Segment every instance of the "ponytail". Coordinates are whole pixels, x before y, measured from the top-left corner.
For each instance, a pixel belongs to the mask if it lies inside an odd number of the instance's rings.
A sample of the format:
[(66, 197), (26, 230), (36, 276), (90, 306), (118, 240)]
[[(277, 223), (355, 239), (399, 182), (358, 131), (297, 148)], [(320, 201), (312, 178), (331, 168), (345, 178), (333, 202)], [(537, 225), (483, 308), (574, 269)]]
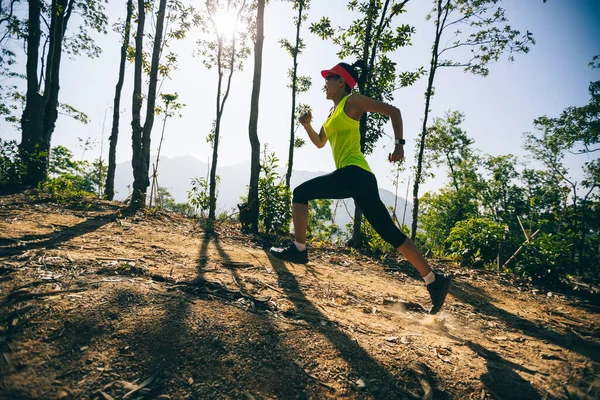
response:
[[(362, 60), (357, 60), (354, 64), (350, 65), (342, 62), (338, 64), (344, 68), (352, 77), (361, 88), (364, 85), (366, 78), (368, 67), (366, 63)], [(352, 88), (348, 85), (346, 85), (346, 91), (351, 94)], [(357, 67), (360, 71), (360, 76), (358, 72)]]
[(359, 87), (363, 87), (366, 80), (366, 78), (368, 71), (368, 66), (365, 61), (359, 59), (354, 64), (353, 62), (352, 67), (356, 72), (357, 67), (360, 71), (360, 76), (359, 74), (355, 72), (355, 73), (357, 77), (356, 81), (358, 82)]

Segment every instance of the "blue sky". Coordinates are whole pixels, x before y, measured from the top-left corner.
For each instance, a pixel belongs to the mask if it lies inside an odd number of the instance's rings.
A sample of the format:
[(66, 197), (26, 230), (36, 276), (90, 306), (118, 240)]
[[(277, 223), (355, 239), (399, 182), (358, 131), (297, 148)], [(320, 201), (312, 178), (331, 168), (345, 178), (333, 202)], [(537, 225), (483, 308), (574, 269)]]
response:
[[(513, 28), (532, 31), (537, 43), (527, 55), (516, 55), (514, 64), (505, 58), (490, 67), (490, 75), (485, 78), (470, 75), (457, 68), (445, 68), (438, 71), (435, 83), (436, 94), (432, 100), (430, 117), (442, 116), (449, 109), (463, 111), (466, 115), (464, 128), (482, 152), (495, 155), (514, 154), (523, 158), (522, 134), (533, 129), (533, 119), (543, 115), (556, 116), (566, 107), (586, 104), (589, 100), (588, 87), (590, 81), (600, 79), (600, 71), (587, 67), (593, 56), (600, 53), (600, 0), (506, 0), (501, 3)], [(60, 115), (51, 145), (66, 145), (79, 157), (78, 138), (101, 140), (104, 115), (108, 109), (104, 139), (104, 158), (106, 158), (112, 101), (118, 72), (119, 38), (112, 33), (97, 40), (104, 53), (99, 59), (64, 59), (61, 80), (60, 100), (86, 112), (92, 120), (87, 126)], [(183, 116), (168, 121), (162, 155), (169, 157), (191, 155), (203, 161), (208, 160), (212, 150), (205, 140), (215, 115), (216, 71), (205, 69), (199, 57), (192, 56), (198, 32), (191, 32), (188, 38), (171, 46), (179, 55), (179, 68), (163, 86), (165, 93), (178, 92), (185, 107), (182, 111)], [(259, 139), (280, 157), (282, 166), (287, 160), (291, 98), (291, 92), (287, 87), (287, 73), (292, 58), (277, 44), (280, 38), (294, 39), (291, 3), (271, 0), (267, 7), (265, 17), (265, 37), (259, 123)], [(331, 106), (321, 90), (323, 83), (319, 71), (337, 64), (337, 47), (308, 33), (308, 25), (327, 15), (335, 26), (344, 26), (357, 17), (346, 9), (346, 0), (313, 0), (302, 33), (307, 47), (299, 59), (299, 73), (312, 76), (314, 86), (298, 100), (312, 106), (315, 129), (319, 128)], [(232, 90), (224, 111), (219, 158), (219, 166), (249, 161), (248, 120), (253, 64), (249, 57), (244, 70), (234, 75)], [(424, 20), (433, 2), (412, 0), (408, 5), (408, 12), (398, 19), (398, 23), (409, 23), (417, 28), (410, 47), (402, 48), (391, 56), (401, 70), (412, 70), (420, 66), (428, 67), (434, 31), (433, 22)], [(414, 148), (422, 122), (426, 81), (424, 77), (412, 87), (395, 91), (393, 104), (402, 110), (408, 167), (414, 164)], [(122, 162), (131, 158), (131, 98), (133, 66), (129, 64), (123, 93), (117, 161)], [(295, 169), (327, 172), (334, 169), (330, 148), (317, 149), (309, 143), (295, 153)], [(391, 190), (390, 171), (387, 155), (391, 148), (393, 132), (388, 125), (389, 137), (382, 138), (373, 154), (367, 158), (381, 186)], [(111, 24), (124, 15), (125, 1), (111, 1), (107, 8)], [(19, 140), (19, 133), (4, 123), (0, 123), (2, 138)], [(424, 185), (424, 190), (435, 190), (446, 182), (442, 173)], [(157, 118), (153, 133), (153, 154), (157, 148), (162, 120)], [(592, 156), (579, 156), (568, 161), (575, 171)], [(86, 157), (99, 157), (99, 146), (86, 153)], [(404, 172), (403, 177), (405, 184), (410, 172)], [(301, 128), (298, 136), (307, 138)]]

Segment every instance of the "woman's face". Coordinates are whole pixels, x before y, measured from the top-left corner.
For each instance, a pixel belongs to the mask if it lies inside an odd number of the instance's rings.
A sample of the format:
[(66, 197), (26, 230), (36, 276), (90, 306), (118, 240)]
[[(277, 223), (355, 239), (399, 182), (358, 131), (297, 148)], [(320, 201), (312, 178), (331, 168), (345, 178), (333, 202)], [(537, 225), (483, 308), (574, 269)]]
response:
[(339, 75), (330, 74), (325, 77), (325, 91), (327, 99), (333, 99), (335, 94), (344, 89), (345, 84), (343, 80)]

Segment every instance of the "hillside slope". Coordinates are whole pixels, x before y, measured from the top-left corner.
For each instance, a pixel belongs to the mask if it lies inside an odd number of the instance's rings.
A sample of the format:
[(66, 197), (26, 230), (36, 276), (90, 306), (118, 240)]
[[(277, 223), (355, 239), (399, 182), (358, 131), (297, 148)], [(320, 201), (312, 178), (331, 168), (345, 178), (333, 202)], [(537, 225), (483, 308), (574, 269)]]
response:
[(440, 265), (436, 267), (453, 273), (455, 282), (443, 311), (434, 318), (423, 312), (429, 298), (421, 280), (405, 262), (382, 264), (344, 248), (311, 249), (311, 262), (306, 265), (289, 264), (269, 257), (268, 244), (224, 225), (208, 237), (194, 221), (167, 213), (127, 215), (121, 203), (97, 201), (62, 206), (30, 196), (0, 196), (0, 348), (0, 399), (183, 399), (400, 399), (404, 398), (467, 399), (565, 399), (567, 391), (589, 399), (600, 397), (600, 308), (575, 297), (544, 291), (509, 276)]

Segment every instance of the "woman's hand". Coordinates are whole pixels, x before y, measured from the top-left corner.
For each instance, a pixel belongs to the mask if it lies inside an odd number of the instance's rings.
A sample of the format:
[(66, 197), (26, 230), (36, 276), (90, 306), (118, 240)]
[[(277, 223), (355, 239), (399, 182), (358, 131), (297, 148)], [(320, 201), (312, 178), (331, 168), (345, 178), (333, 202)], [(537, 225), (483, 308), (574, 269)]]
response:
[(404, 146), (402, 145), (395, 145), (394, 152), (389, 154), (388, 159), (389, 162), (398, 162), (403, 160), (404, 158)]
[(300, 124), (304, 125), (306, 124), (310, 124), (312, 121), (312, 115), (311, 111), (307, 111), (307, 112), (301, 115), (298, 120)]

